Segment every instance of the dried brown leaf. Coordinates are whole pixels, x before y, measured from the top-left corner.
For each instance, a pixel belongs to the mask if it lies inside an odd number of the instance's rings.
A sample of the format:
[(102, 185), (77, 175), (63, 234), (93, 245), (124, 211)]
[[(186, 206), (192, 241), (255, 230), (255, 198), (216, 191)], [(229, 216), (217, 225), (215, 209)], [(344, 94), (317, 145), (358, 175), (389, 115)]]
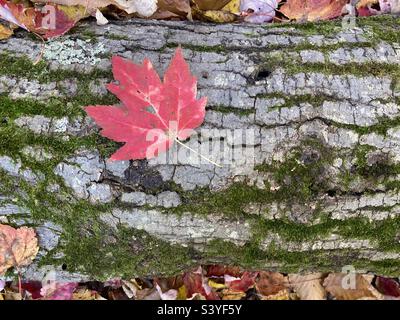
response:
[(316, 274), (301, 275), (297, 274), (290, 274), (288, 278), (289, 280), (289, 284), (293, 291), (297, 293), (298, 297), (302, 300), (326, 300), (326, 292), (322, 285), (322, 280), (323, 274), (318, 273)]
[(223, 289), (221, 293), (221, 299), (224, 300), (240, 300), (245, 297), (246, 297), (246, 293), (245, 292), (241, 292), (229, 289)]
[(165, 15), (167, 13), (169, 12), (184, 18), (188, 18), (190, 20), (192, 19), (190, 1), (188, 0), (159, 0), (158, 3), (158, 8), (156, 15), (162, 13), (163, 11)]
[(221, 9), (230, 2), (232, 1), (230, 0), (193, 0), (193, 2), (197, 5), (200, 10), (217, 10)]
[(35, 232), (32, 228), (24, 227), (16, 229), (10, 226), (0, 224), (0, 275), (5, 273), (7, 269), (14, 267), (18, 268), (19, 267), (29, 265), (36, 256), (39, 249), (38, 247), (38, 243)]
[(280, 273), (272, 272), (267, 272), (263, 271), (259, 273), (259, 277), (256, 281), (256, 289), (259, 294), (264, 297), (277, 294), (283, 290), (287, 290), (288, 286), (288, 282), (287, 278)]
[(263, 296), (262, 295), (261, 300), (290, 300), (290, 298), (289, 293), (287, 289), (284, 289), (275, 294), (267, 296)]
[(1, 24), (0, 25), (0, 40), (3, 40), (8, 38), (13, 34), (13, 30)]
[(354, 275), (354, 289), (352, 288), (346, 279), (350, 279), (353, 275), (348, 275), (341, 273), (332, 273), (325, 279), (323, 285), (328, 293), (333, 296), (337, 300), (348, 300), (371, 299), (383, 299), (383, 295), (382, 295), (371, 285), (372, 277), (365, 275), (358, 274)]

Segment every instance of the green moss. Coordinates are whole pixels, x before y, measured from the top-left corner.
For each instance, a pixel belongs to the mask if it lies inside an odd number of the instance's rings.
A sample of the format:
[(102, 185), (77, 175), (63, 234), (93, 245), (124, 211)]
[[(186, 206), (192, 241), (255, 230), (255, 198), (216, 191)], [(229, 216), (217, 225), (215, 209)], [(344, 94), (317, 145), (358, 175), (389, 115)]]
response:
[(320, 108), (324, 102), (329, 101), (334, 101), (334, 98), (323, 94), (314, 94), (292, 95), (288, 95), (281, 93), (274, 93), (270, 94), (266, 94), (258, 95), (257, 98), (264, 99), (280, 99), (284, 101), (282, 104), (273, 107), (269, 107), (268, 110), (280, 110), (284, 108), (289, 108), (298, 106), (302, 104), (310, 104), (316, 108)]
[(166, 45), (166, 48), (171, 48), (175, 49), (180, 46), (185, 49), (188, 49), (193, 51), (204, 52), (205, 52), (226, 53), (228, 50), (225, 46), (221, 45), (208, 46), (204, 46), (191, 44), (182, 44), (174, 42), (171, 42)]
[(289, 23), (271, 24), (263, 26), (264, 29), (271, 30), (285, 28), (292, 29), (298, 32), (293, 34), (297, 35), (299, 31), (300, 32), (305, 35), (323, 35), (327, 36), (334, 35), (340, 30), (341, 26), (341, 22), (333, 20), (334, 21), (322, 21), (315, 23), (316, 22), (294, 23)]
[(370, 31), (366, 36), (377, 43), (383, 41), (390, 43), (399, 43), (400, 39), (400, 18), (392, 15), (384, 15), (380, 16), (365, 18), (361, 18), (357, 20), (358, 26), (369, 29)]
[[(61, 261), (67, 266), (67, 270), (76, 270), (85, 272), (95, 276), (99, 280), (108, 278), (116, 275), (127, 278), (140, 275), (141, 276), (170, 276), (180, 272), (191, 266), (191, 250), (177, 245), (171, 245), (155, 238), (143, 231), (121, 228), (117, 231), (111, 230), (106, 226), (94, 221), (89, 224), (87, 220), (80, 219), (84, 226), (76, 230), (78, 226), (75, 222), (65, 232), (65, 239), (67, 243), (63, 251), (65, 258)], [(112, 245), (116, 243), (119, 245)]]
[(325, 166), (329, 163), (334, 154), (332, 150), (328, 150), (318, 142), (313, 140), (309, 140), (302, 143), (303, 148), (294, 148), (290, 153), (286, 161), (260, 165), (256, 166), (256, 170), (269, 173), (274, 181), (280, 186), (279, 190), (271, 191), (269, 187), (269, 182), (265, 180), (266, 188), (262, 189), (242, 183), (236, 183), (231, 186), (222, 192), (210, 192), (208, 188), (197, 189), (193, 191), (185, 192), (178, 188), (174, 189), (180, 194), (183, 204), (177, 208), (167, 210), (172, 213), (192, 212), (205, 215), (214, 213), (223, 214), (232, 217), (246, 217), (245, 209), (250, 203), (267, 204), (277, 201), (288, 203), (303, 203), (315, 198), (326, 190), (324, 185), (320, 178)]
[(119, 41), (123, 40), (128, 41), (130, 40), (129, 37), (122, 35), (113, 34), (111, 33), (107, 33), (106, 36), (108, 39), (115, 40), (119, 40)]
[(326, 272), (341, 272), (343, 267), (347, 265), (352, 265), (358, 270), (365, 270), (389, 276), (397, 276), (400, 270), (400, 264), (398, 260), (385, 260), (377, 262), (358, 258), (359, 254), (359, 250), (335, 250), (330, 252), (317, 250), (310, 252), (291, 252), (283, 250), (272, 243), (266, 251), (262, 250), (253, 244), (247, 244), (243, 246), (237, 246), (231, 243), (220, 240), (210, 242), (205, 255), (208, 259), (212, 259), (217, 263), (221, 261), (232, 264), (251, 269), (261, 269), (274, 270), (284, 273), (301, 273), (305, 271)]
[(391, 164), (387, 157), (380, 159), (374, 163), (368, 164), (367, 158), (368, 154), (377, 149), (370, 146), (364, 145), (366, 146), (359, 146), (356, 150), (356, 160), (354, 168), (354, 173), (358, 174), (364, 177), (371, 178), (376, 180), (380, 177), (384, 177), (393, 176), (400, 174), (400, 166), (395, 164)]
[(248, 116), (254, 114), (254, 109), (241, 109), (227, 106), (219, 105), (217, 106), (213, 106), (207, 107), (207, 110), (210, 110), (218, 112), (225, 114), (233, 114), (231, 113), (241, 116)]
[(320, 73), (330, 75), (350, 75), (358, 77), (365, 77), (370, 76), (385, 77), (389, 75), (397, 77), (400, 73), (400, 66), (396, 64), (392, 64), (376, 62), (364, 63), (359, 63), (355, 62), (338, 65), (331, 63), (297, 63), (292, 60), (284, 63), (273, 61), (269, 61), (269, 65), (272, 69), (277, 68), (284, 68), (288, 75), (292, 75), (300, 73)]
[(110, 105), (118, 103), (114, 95), (96, 96), (90, 93), (82, 86), (78, 95), (71, 97), (50, 97), (44, 102), (27, 98), (23, 99), (12, 99), (4, 94), (0, 94), (0, 117), (7, 119), (15, 119), (20, 116), (25, 116), (42, 115), (46, 117), (55, 117), (60, 118), (65, 116), (70, 117), (86, 115), (82, 107), (89, 105)]
[(99, 69), (95, 69), (86, 73), (82, 73), (72, 70), (65, 69), (51, 70), (48, 63), (42, 60), (35, 65), (29, 58), (23, 56), (19, 57), (4, 53), (0, 53), (0, 58), (1, 62), (0, 67), (0, 75), (20, 77), (24, 77), (32, 80), (36, 80), (42, 83), (55, 82), (67, 79), (76, 79), (81, 82), (88, 82), (94, 79), (103, 78), (112, 78), (111, 71), (104, 71)]

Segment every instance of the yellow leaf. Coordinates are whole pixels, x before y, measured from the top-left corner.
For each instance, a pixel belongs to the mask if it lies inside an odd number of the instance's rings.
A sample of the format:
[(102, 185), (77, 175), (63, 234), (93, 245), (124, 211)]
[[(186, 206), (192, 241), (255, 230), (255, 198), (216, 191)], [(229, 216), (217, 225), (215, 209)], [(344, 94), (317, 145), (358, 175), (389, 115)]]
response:
[(222, 300), (239, 300), (245, 297), (246, 295), (246, 293), (245, 292), (235, 291), (228, 289), (226, 289), (222, 291)]
[(58, 9), (66, 14), (68, 18), (76, 22), (84, 18), (89, 16), (90, 14), (86, 7), (80, 5), (74, 6), (58, 5), (57, 8)]
[(224, 6), (222, 10), (225, 11), (229, 12), (233, 14), (239, 14), (240, 12), (240, 8), (241, 0), (232, 0), (225, 6)]
[(10, 29), (0, 24), (0, 40), (3, 40), (9, 38), (13, 33), (14, 32)]
[(273, 295), (263, 296), (262, 295), (261, 300), (288, 300), (290, 299), (288, 290), (286, 289), (284, 289), (279, 292)]
[(80, 289), (75, 292), (74, 292), (72, 296), (72, 300), (95, 300), (96, 298), (96, 297), (91, 290), (85, 289)]
[[(195, 1), (195, 5), (192, 10), (195, 16), (199, 19), (219, 23), (228, 23), (236, 21), (237, 16), (240, 12), (240, 0), (231, 0), (228, 4), (227, 1), (216, 3), (211, 4), (206, 1)], [(227, 4), (223, 6), (219, 6), (218, 4)]]
[(217, 10), (208, 10), (202, 12), (202, 16), (207, 20), (218, 23), (226, 23), (233, 22), (236, 20), (236, 16), (233, 14), (229, 12)]
[(360, 0), (357, 4), (357, 6), (356, 4), (357, 9), (364, 7), (371, 6), (371, 5), (379, 3), (379, 0)]
[(183, 284), (178, 290), (177, 300), (186, 300), (187, 298), (187, 291), (185, 286)]
[(226, 288), (226, 285), (224, 284), (218, 283), (212, 280), (210, 280), (209, 279), (208, 284), (211, 288), (214, 288), (218, 290), (218, 289), (222, 289)]

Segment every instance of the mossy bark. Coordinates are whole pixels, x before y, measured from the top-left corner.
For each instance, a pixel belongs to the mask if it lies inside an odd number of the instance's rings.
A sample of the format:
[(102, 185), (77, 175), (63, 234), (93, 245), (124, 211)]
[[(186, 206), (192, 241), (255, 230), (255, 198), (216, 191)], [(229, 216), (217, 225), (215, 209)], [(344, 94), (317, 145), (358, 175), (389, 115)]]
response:
[[(199, 263), (232, 263), (248, 268), (274, 269), (282, 272), (339, 271), (346, 265), (353, 265), (356, 269), (391, 275), (400, 272), (400, 211), (398, 189), (400, 185), (400, 45), (399, 20), (391, 17), (357, 20), (357, 29), (347, 29), (339, 22), (299, 25), (218, 25), (195, 23), (134, 20), (100, 27), (91, 23), (80, 27), (67, 37), (47, 43), (41, 63), (33, 64), (42, 50), (40, 42), (23, 33), (0, 43), (0, 222), (15, 225), (30, 225), (36, 228), (42, 249), (36, 263), (25, 271), (25, 277), (39, 279), (51, 267), (59, 271), (59, 277), (67, 279), (98, 279), (121, 276), (174, 274)], [(117, 54), (138, 62), (149, 56), (159, 73), (163, 73), (177, 45), (182, 46), (186, 58), (199, 82), (199, 94), (208, 98), (206, 119), (193, 143), (208, 141), (217, 132), (252, 131), (254, 140), (243, 145), (251, 151), (255, 166), (226, 164), (222, 169), (206, 164), (198, 166), (189, 163), (161, 164), (156, 161), (131, 161), (111, 163), (106, 160), (120, 145), (101, 137), (95, 124), (84, 115), (83, 106), (119, 103), (116, 98), (106, 91), (105, 85), (112, 80), (110, 57)], [(223, 145), (229, 149), (236, 143), (224, 140)]]

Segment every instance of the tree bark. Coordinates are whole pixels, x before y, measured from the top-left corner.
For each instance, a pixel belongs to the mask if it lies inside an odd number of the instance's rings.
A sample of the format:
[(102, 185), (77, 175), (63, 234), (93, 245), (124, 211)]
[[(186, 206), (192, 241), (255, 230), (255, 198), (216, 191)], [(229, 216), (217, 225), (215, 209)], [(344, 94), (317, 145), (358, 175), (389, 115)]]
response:
[[(25, 278), (40, 279), (49, 269), (56, 269), (58, 278), (78, 280), (128, 276), (173, 274), (200, 263), (228, 263), (254, 269), (273, 269), (281, 272), (340, 271), (348, 264), (360, 271), (372, 271), (389, 275), (400, 271), (400, 212), (398, 188), (400, 184), (400, 51), (397, 19), (389, 17), (357, 21), (357, 28), (349, 29), (340, 22), (300, 25), (219, 25), (196, 23), (135, 20), (100, 26), (90, 23), (82, 26), (66, 37), (48, 42), (43, 49), (41, 42), (24, 33), (0, 43), (0, 222), (15, 225), (30, 225), (36, 229), (40, 242), (40, 253), (34, 264), (24, 270)], [(160, 73), (164, 72), (178, 44), (183, 47), (184, 55), (199, 83), (199, 96), (208, 96), (206, 119), (194, 138), (183, 143), (193, 148), (212, 142), (228, 154), (224, 159), (219, 152), (215, 161), (223, 163), (221, 168), (205, 162), (198, 164), (196, 154), (179, 145), (173, 147), (168, 156), (182, 153), (177, 163), (162, 156), (152, 160), (111, 162), (107, 160), (121, 145), (100, 137), (99, 129), (85, 114), (83, 107), (89, 105), (117, 104), (118, 100), (106, 90), (106, 84), (113, 81), (110, 56), (119, 55), (139, 63), (147, 56)], [(43, 56), (39, 64), (33, 64), (43, 50)]]

